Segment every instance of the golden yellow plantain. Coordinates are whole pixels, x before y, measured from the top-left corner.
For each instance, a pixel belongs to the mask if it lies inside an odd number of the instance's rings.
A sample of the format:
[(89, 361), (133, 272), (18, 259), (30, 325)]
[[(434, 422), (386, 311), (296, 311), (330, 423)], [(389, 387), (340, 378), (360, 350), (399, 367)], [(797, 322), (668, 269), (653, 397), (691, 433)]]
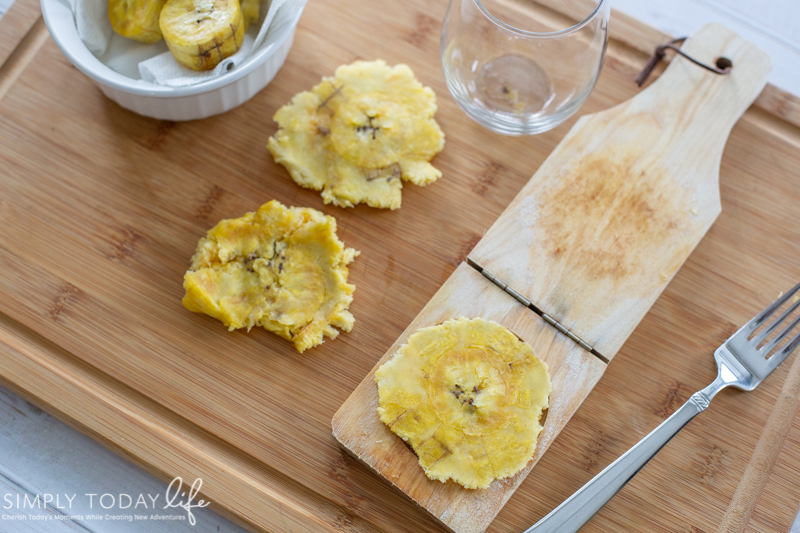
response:
[(388, 66), (383, 60), (361, 61), (338, 67), (333, 78), (327, 77), (311, 90), (295, 95), (290, 103), (279, 109), (273, 119), (280, 125), (277, 133), (269, 139), (267, 147), (276, 162), (285, 166), (294, 180), (301, 186), (321, 191), (324, 201), (344, 208), (363, 202), (373, 207), (395, 209), (401, 207), (401, 179), (421, 186), (434, 182), (441, 176), (441, 172), (430, 164), (430, 160), (444, 148), (444, 134), (433, 117), (437, 109), (434, 91), (420, 83), (407, 65)]
[(258, 20), (260, 13), (260, 0), (241, 0), (241, 7), (246, 27), (252, 23)]
[(115, 32), (124, 37), (150, 44), (160, 41), (163, 36), (159, 26), (159, 16), (166, 0), (108, 0), (108, 7), (109, 20)]
[(238, 0), (167, 0), (160, 16), (160, 28), (170, 50), (178, 62), (188, 68), (199, 71), (210, 70), (217, 66), (221, 61), (238, 51), (243, 41), (245, 26), (242, 11)]
[(231, 330), (259, 325), (291, 341), (299, 352), (321, 344), (325, 336), (334, 339), (339, 333), (336, 327), (349, 333), (355, 322), (349, 308), (356, 287), (348, 282), (348, 266), (360, 252), (345, 247), (336, 234), (336, 220), (314, 209), (287, 207), (274, 200), (239, 218), (222, 220), (199, 241), (191, 266), (184, 278), (185, 295), (182, 302), (189, 311), (207, 314), (221, 321)]
[(382, 422), (412, 447), (426, 476), (444, 482), (450, 479), (469, 489), (486, 488), (495, 480), (513, 476), (526, 466), (534, 454), (544, 410), (548, 408), (551, 384), (547, 365), (535, 356), (531, 347), (501, 325), (479, 318), (459, 318), (416, 331), (375, 374), (379, 395), (378, 413)]

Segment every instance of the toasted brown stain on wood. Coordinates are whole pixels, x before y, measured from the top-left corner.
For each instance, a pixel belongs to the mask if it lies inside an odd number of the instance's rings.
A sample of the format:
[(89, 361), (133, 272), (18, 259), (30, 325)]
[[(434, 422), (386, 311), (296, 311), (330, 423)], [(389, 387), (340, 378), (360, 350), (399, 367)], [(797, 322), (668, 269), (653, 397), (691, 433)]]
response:
[(209, 192), (200, 205), (197, 210), (196, 217), (205, 222), (210, 222), (210, 217), (215, 207), (223, 196), (225, 192), (219, 185), (213, 184)]
[(726, 461), (726, 451), (716, 445), (712, 445), (709, 449), (702, 450), (702, 455), (699, 462), (699, 474), (702, 483), (709, 486), (714, 484), (715, 478)]
[(438, 37), (441, 21), (433, 18), (423, 13), (417, 13), (414, 18), (414, 27), (411, 33), (406, 36), (404, 39), (416, 47), (423, 48), (432, 37)]
[[(575, 164), (562, 175), (553, 177), (552, 185), (538, 201), (537, 211), (530, 222), (535, 229), (537, 244), (552, 257), (567, 262), (572, 270), (579, 270), (582, 274), (575, 278), (582, 282), (603, 280), (645, 282), (651, 270), (645, 267), (652, 250), (661, 248), (664, 242), (672, 240), (687, 228), (686, 213), (691, 205), (691, 191), (664, 177), (665, 169), (649, 165), (644, 168), (637, 164), (640, 159), (637, 154), (609, 150), (589, 156)], [(690, 250), (680, 248), (675, 251), (679, 266)], [(642, 292), (650, 291), (653, 281), (642, 287)]]
[(348, 532), (352, 532), (356, 519), (355, 521), (355, 516), (343, 510), (336, 518), (333, 524), (337, 531)]
[(154, 134), (143, 141), (141, 144), (149, 150), (154, 151), (160, 150), (165, 142), (170, 133), (176, 126), (176, 122), (165, 120), (159, 120), (156, 124), (156, 130)]
[(470, 188), (477, 194), (481, 196), (487, 196), (487, 193), (497, 188), (499, 183), (510, 181), (514, 183), (522, 183), (527, 175), (497, 161), (491, 160), (484, 165), (482, 169), (470, 182)]
[(582, 456), (582, 468), (586, 471), (593, 474), (599, 472), (605, 465), (606, 461), (600, 459), (605, 451), (617, 441), (614, 438), (600, 430), (598, 430), (586, 444)]
[(69, 283), (65, 283), (54, 299), (52, 304), (47, 313), (49, 317), (52, 321), (56, 322), (67, 307), (71, 300), (73, 300), (80, 292), (77, 287)]
[(656, 405), (654, 413), (663, 419), (667, 418), (686, 401), (686, 396), (688, 395), (687, 388), (684, 384), (676, 380), (671, 380), (668, 384), (666, 391)]
[(474, 181), (469, 184), (473, 191), (482, 196), (486, 194), (490, 187), (494, 185), (497, 175), (505, 170), (505, 167), (501, 164), (495, 161), (490, 161), (485, 166), (482, 172), (478, 174)]
[(138, 243), (143, 240), (143, 235), (129, 225), (125, 225), (117, 230), (117, 234), (112, 240), (111, 247), (111, 251), (106, 254), (107, 258), (117, 261), (123, 261), (132, 256)]

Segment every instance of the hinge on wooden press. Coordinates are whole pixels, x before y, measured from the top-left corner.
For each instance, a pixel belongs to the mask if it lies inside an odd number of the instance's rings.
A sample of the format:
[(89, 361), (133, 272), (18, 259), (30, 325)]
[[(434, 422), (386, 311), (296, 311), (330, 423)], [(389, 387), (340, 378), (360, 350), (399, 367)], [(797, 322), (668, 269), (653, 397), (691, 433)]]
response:
[(593, 349), (593, 347), (580, 338), (567, 328), (552, 317), (539, 309), (531, 302), (512, 288), (485, 269), (476, 264), (472, 263), (472, 266), (478, 270), (481, 274), (524, 305), (534, 311), (550, 324), (563, 334), (589, 352), (594, 354), (603, 359), (605, 359)]

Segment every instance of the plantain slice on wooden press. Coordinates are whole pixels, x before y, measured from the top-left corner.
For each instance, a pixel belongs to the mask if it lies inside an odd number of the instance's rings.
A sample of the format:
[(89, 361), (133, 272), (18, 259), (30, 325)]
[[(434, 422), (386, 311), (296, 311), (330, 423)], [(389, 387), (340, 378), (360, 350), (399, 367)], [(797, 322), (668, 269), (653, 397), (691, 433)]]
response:
[(547, 410), (551, 385), (547, 365), (537, 358), (530, 346), (500, 324), (480, 318), (458, 318), (414, 332), (393, 357), (379, 368), (375, 375), (379, 393), (378, 415), (385, 424), (413, 448), (428, 478), (446, 482), (449, 478), (467, 488), (486, 488), (495, 480), (513, 476), (525, 467), (534, 453), (538, 436), (542, 428), (540, 421)]
[[(485, 530), (599, 380), (610, 361), (721, 212), (718, 178), (721, 155), (732, 127), (765, 86), (771, 68), (768, 55), (721, 25), (708, 25), (687, 40), (681, 49), (700, 61), (712, 64), (722, 56), (734, 64), (728, 75), (716, 75), (678, 56), (652, 85), (621, 105), (580, 119), (472, 251), (378, 363), (333, 417), (333, 433), (343, 448), (389, 481), (451, 530), (460, 533), (477, 533)], [(441, 482), (427, 478), (414, 453), (380, 420), (376, 370), (397, 355), (417, 330), (461, 318), (482, 318), (500, 324), (528, 344), (550, 371), (549, 407), (530, 462), (514, 476), (492, 481), (486, 488), (470, 489), (451, 481)]]

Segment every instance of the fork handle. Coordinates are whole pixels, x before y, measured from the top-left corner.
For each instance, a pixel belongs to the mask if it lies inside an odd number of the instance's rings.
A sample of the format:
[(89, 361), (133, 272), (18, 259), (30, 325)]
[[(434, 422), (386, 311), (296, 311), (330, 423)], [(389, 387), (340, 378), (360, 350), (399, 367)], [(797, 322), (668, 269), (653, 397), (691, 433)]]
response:
[(523, 533), (575, 533), (595, 514), (665, 445), (690, 421), (698, 414), (707, 408), (710, 398), (702, 391), (698, 391), (682, 406), (650, 433), (596, 476), (550, 513)]

